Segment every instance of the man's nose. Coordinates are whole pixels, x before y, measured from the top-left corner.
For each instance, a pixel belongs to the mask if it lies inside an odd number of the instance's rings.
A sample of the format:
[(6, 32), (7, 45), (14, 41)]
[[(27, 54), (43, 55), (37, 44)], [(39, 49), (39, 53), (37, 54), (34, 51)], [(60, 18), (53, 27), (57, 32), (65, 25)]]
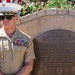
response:
[(5, 16), (4, 20), (8, 20)]

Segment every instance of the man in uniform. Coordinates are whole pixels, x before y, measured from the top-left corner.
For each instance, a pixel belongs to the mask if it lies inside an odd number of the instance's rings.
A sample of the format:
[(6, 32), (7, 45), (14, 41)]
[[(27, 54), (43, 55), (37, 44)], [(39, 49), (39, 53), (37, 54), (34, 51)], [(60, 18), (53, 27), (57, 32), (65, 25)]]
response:
[(1, 23), (3, 26), (0, 30), (0, 75), (29, 75), (33, 68), (33, 65), (35, 57), (34, 53), (33, 44), (31, 38), (26, 34), (16, 28), (16, 23), (18, 19), (18, 14), (17, 16), (18, 11), (23, 7), (17, 4), (11, 3), (0, 3), (0, 19)]

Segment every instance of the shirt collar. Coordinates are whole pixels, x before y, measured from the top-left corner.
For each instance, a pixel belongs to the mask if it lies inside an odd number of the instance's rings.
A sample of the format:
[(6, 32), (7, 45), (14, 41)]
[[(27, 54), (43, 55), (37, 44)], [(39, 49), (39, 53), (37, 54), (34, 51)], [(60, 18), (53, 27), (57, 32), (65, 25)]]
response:
[(4, 38), (2, 37), (6, 38), (11, 41), (10, 37), (7, 35), (4, 29), (4, 28), (3, 26), (0, 30), (0, 37)]
[(4, 28), (3, 26), (0, 30), (0, 37), (6, 37), (6, 34), (4, 30)]

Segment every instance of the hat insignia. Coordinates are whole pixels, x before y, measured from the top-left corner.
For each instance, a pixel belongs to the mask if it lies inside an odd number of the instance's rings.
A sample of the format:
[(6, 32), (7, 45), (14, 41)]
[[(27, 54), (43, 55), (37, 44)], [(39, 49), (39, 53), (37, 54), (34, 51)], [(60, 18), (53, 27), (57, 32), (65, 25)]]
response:
[(2, 4), (2, 6), (5, 6), (5, 4)]

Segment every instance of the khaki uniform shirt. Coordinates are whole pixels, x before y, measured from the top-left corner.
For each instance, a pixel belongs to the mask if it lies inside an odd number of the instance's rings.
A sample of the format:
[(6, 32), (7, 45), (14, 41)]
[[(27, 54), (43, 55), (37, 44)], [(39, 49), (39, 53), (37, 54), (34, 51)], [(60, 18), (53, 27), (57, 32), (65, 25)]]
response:
[(17, 29), (16, 30), (11, 39), (10, 39), (6, 33), (5, 34), (4, 28), (1, 28), (0, 31), (0, 70), (5, 74), (9, 75), (13, 75), (14, 74), (15, 75), (23, 66), (23, 61), (33, 59), (35, 59), (34, 51), (33, 46), (33, 44), (29, 36), (28, 36), (24, 33), (20, 31)]

